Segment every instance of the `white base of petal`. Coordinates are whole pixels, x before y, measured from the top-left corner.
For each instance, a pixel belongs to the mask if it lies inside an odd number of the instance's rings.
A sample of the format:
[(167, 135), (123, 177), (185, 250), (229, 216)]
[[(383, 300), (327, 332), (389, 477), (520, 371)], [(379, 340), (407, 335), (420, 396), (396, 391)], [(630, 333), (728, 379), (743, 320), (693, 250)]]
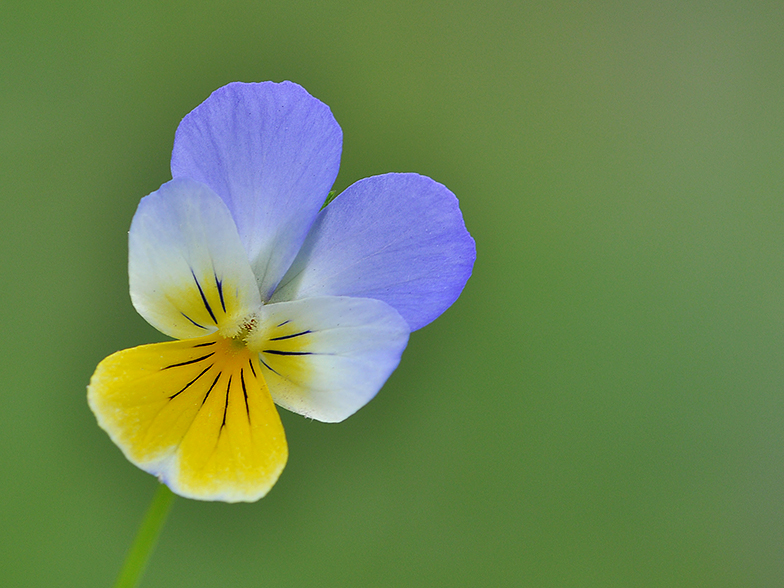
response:
[(279, 405), (299, 414), (324, 422), (340, 422), (357, 411), (374, 397), (398, 365), (409, 336), (409, 325), (392, 307), (378, 300), (346, 297), (320, 297), (265, 305), (259, 315), (259, 327), (247, 340), (248, 347), (259, 352), (264, 377), (274, 401)]

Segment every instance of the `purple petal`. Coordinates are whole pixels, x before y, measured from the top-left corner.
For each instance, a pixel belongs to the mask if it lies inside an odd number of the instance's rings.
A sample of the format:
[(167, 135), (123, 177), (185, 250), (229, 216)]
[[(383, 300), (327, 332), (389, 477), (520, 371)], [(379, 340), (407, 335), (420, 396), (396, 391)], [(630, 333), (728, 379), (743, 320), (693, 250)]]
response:
[(396, 309), (414, 330), (421, 328), (439, 316), (457, 299), (471, 273), (475, 257), (475, 244), (465, 227), (457, 199), (446, 187), (426, 177), (415, 174), (387, 174), (361, 180), (351, 186), (321, 212), (296, 259), (273, 296), (274, 301), (291, 300), (317, 296), (348, 296), (380, 299)]
[(310, 95), (298, 84), (265, 82), (251, 84), (233, 83), (216, 90), (209, 98), (185, 117), (177, 129), (171, 164), (173, 177), (188, 177), (206, 184), (222, 198), (229, 208), (254, 271), (263, 299), (267, 299), (296, 255), (332, 185), (338, 172), (342, 142), (342, 132), (327, 106)]

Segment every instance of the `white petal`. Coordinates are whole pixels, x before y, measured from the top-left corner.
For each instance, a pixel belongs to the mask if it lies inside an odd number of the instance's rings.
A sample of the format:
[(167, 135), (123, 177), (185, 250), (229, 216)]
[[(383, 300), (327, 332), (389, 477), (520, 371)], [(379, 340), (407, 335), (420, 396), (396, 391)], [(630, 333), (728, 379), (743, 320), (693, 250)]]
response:
[(378, 300), (346, 297), (319, 297), (266, 305), (260, 313), (258, 328), (247, 342), (250, 348), (260, 353), (263, 374), (273, 398), (277, 404), (294, 412), (325, 422), (339, 422), (351, 415), (373, 398), (397, 366), (408, 339), (409, 331), (407, 323), (392, 307)]
[(166, 335), (180, 339), (202, 336), (238, 320), (258, 308), (260, 297), (252, 270), (230, 214), (224, 202), (206, 186), (189, 179), (174, 179), (141, 200), (129, 232), (129, 274), (131, 298), (136, 309), (148, 322)]

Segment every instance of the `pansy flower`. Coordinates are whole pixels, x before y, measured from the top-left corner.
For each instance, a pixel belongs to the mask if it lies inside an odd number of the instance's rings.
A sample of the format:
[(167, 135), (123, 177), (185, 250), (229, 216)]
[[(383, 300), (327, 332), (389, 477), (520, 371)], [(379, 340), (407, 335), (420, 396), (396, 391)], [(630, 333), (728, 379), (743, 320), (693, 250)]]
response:
[(99, 423), (132, 463), (157, 477), (179, 495), (200, 500), (255, 501), (267, 493), (283, 470), (289, 451), (275, 404), (321, 422), (343, 421), (373, 398), (398, 364), (411, 332), (431, 322), (457, 299), (471, 273), (475, 255), (474, 241), (466, 230), (456, 198), (445, 186), (418, 174), (388, 174), (360, 180), (323, 207), (338, 172), (343, 135), (329, 108), (292, 82), (255, 84), (233, 83), (219, 89), (183, 119), (176, 132), (171, 165), (173, 179), (140, 201), (129, 232), (129, 274), (132, 303), (144, 319), (174, 341), (145, 345), (114, 353), (99, 364), (88, 386), (88, 401)]

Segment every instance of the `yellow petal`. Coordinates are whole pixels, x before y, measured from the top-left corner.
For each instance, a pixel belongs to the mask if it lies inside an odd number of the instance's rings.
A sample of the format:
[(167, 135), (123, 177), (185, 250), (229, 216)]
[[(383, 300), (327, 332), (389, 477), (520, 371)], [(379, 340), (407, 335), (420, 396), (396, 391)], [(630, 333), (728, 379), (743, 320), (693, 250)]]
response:
[(230, 339), (213, 335), (203, 338), (146, 345), (118, 352), (108, 357), (100, 363), (88, 386), (88, 401), (100, 424), (132, 463), (160, 478), (176, 493), (190, 498), (232, 502), (257, 500), (266, 494), (278, 478), (287, 460), (287, 445), (280, 419), (260, 370), (256, 354)]

